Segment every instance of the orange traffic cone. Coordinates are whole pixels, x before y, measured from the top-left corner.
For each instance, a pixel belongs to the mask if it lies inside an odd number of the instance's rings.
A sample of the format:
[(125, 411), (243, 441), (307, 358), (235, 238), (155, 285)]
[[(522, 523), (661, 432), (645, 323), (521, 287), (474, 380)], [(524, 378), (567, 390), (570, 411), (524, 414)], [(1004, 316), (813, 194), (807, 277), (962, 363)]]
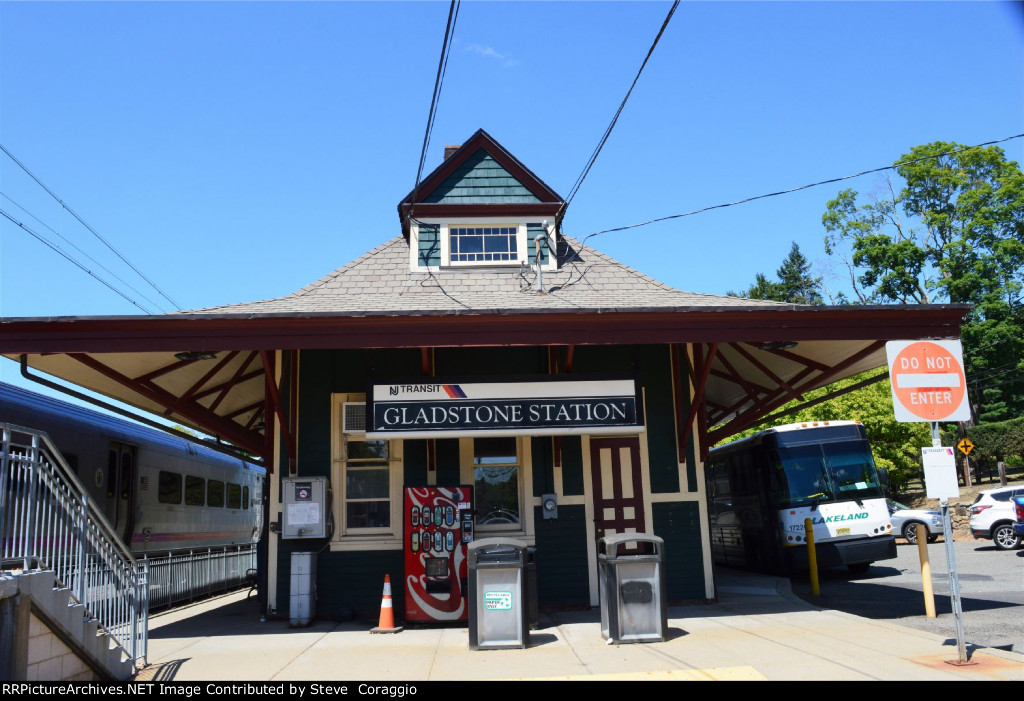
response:
[(394, 623), (394, 616), (391, 592), (390, 575), (385, 575), (384, 587), (378, 627), (371, 629), (370, 633), (397, 633), (402, 631), (404, 627), (396, 627)]

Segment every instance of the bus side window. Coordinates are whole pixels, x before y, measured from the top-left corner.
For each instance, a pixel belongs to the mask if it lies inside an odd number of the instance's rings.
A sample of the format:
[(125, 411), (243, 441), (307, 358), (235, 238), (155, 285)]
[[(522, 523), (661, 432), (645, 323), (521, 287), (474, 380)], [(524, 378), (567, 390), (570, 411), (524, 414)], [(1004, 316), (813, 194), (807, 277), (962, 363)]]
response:
[(787, 475), (777, 451), (773, 450), (768, 451), (769, 474), (772, 491), (776, 496), (780, 507), (788, 506), (791, 500)]

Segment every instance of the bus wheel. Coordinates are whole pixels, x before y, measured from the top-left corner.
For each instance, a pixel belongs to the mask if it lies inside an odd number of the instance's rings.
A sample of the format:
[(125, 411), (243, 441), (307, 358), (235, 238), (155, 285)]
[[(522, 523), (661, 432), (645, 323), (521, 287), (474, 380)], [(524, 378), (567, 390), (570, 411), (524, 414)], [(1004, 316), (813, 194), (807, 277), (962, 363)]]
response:
[(847, 566), (849, 571), (854, 574), (863, 574), (868, 572), (871, 563), (857, 563), (853, 564), (848, 564)]

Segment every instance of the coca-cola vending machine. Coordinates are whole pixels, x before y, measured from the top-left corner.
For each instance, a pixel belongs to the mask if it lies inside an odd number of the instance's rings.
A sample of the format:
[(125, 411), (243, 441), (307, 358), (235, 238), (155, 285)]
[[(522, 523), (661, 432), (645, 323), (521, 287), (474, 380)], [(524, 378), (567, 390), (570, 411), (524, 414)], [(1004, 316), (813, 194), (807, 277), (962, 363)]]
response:
[(472, 486), (453, 487), (406, 487), (403, 506), (405, 581), (405, 620), (409, 622), (467, 621), (467, 544), (473, 540)]

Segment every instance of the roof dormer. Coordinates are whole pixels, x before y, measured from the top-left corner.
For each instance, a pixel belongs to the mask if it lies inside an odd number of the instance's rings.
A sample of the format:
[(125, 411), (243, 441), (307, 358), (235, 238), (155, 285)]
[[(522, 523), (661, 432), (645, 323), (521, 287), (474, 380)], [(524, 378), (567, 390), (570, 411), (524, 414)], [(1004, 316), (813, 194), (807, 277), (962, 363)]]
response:
[(479, 130), (461, 146), (445, 147), (445, 161), (424, 179), (418, 188), (405, 197), (398, 207), (403, 233), (410, 244), (410, 264), (413, 269), (430, 269), (536, 265), (539, 242), (540, 262), (544, 269), (556, 269), (557, 236), (564, 203), (560, 197), (483, 130)]

